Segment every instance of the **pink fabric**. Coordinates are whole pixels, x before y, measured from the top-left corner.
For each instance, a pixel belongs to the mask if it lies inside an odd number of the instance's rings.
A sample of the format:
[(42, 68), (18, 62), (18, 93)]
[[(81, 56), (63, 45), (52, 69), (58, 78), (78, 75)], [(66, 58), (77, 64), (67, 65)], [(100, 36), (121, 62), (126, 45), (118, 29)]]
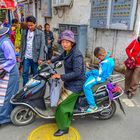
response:
[(10, 39), (12, 42), (14, 46), (15, 43), (15, 37), (16, 31), (12, 31), (10, 34)]

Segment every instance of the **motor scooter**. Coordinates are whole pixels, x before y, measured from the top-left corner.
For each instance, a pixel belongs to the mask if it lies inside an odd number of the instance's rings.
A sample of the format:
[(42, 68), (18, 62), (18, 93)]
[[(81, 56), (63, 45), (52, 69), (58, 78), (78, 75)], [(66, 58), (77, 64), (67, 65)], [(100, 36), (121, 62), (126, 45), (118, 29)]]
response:
[[(50, 82), (51, 76), (52, 74), (57, 73), (56, 69), (62, 66), (62, 62), (55, 63), (53, 67), (46, 62), (40, 66), (40, 67), (39, 73), (28, 81), (26, 85), (21, 89), (17, 92), (17, 94), (12, 97), (10, 101), (15, 107), (11, 113), (11, 120), (14, 125), (21, 126), (26, 125), (31, 123), (35, 120), (36, 116), (38, 116), (45, 119), (52, 119), (54, 118), (55, 110), (54, 112), (55, 109), (50, 107), (50, 97), (48, 93), (48, 96), (44, 98), (44, 96), (46, 92), (47, 85), (50, 85), (49, 80)], [(119, 98), (121, 97), (124, 91), (121, 87), (116, 84), (124, 80), (124, 78), (121, 74), (117, 74), (115, 75), (111, 75), (109, 79), (105, 82), (96, 86), (93, 88), (95, 100), (97, 105), (99, 109), (94, 113), (87, 113), (84, 111), (88, 108), (88, 104), (84, 95), (84, 94), (79, 95), (79, 96), (75, 105), (74, 110), (74, 117), (81, 117), (91, 115), (96, 118), (104, 120), (109, 119), (115, 114), (116, 110), (116, 100), (119, 104), (121, 109), (125, 114), (123, 107)], [(114, 92), (110, 93), (110, 89), (108, 89), (108, 83), (109, 83), (115, 87), (117, 86), (118, 91), (112, 91)]]

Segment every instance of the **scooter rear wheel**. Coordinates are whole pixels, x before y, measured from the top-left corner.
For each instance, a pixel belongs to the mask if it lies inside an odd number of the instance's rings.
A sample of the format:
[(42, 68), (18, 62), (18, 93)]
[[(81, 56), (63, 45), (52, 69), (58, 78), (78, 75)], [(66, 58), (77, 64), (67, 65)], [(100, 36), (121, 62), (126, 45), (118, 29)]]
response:
[(29, 108), (25, 106), (19, 106), (15, 107), (11, 113), (11, 117), (10, 115), (12, 123), (17, 126), (22, 126), (27, 125), (31, 123), (35, 120), (35, 115), (33, 111)]
[[(111, 105), (107, 108), (98, 113), (98, 115), (97, 115), (100, 120), (105, 120), (109, 119), (113, 117), (116, 111), (116, 103), (113, 101), (111, 101)], [(108, 106), (108, 101), (105, 101), (101, 104), (105, 107)]]

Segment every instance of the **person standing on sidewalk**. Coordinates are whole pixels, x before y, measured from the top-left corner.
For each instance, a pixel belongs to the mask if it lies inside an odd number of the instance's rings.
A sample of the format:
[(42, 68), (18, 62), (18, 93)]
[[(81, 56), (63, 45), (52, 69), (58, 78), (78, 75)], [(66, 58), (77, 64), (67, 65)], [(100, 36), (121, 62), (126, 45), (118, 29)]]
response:
[(128, 69), (128, 68), (126, 69), (125, 78), (125, 91), (127, 95), (127, 96), (130, 100), (136, 93), (136, 89), (137, 90), (140, 79), (140, 36), (138, 36), (138, 38), (133, 40), (128, 46), (126, 49), (126, 53), (128, 57), (134, 60), (135, 60), (136, 64), (136, 67), (133, 69)]
[(30, 16), (26, 18), (26, 21), (28, 29), (23, 31), (21, 39), (21, 47), (19, 57), (19, 61), (22, 62), (23, 60), (23, 75), (22, 73), (23, 81), (23, 86), (28, 82), (29, 72), (30, 68), (32, 71), (33, 75), (36, 75), (38, 72), (38, 64), (41, 64), (43, 61), (45, 56), (44, 52), (45, 46), (45, 40), (44, 33), (41, 31), (37, 29), (36, 24), (36, 18), (34, 16)]
[[(52, 57), (53, 53), (52, 44), (54, 40), (53, 33), (54, 32), (50, 31), (50, 26), (47, 22), (44, 26), (45, 30), (44, 31), (45, 37), (45, 41), (47, 49), (45, 50), (47, 50), (46, 53), (46, 60), (50, 60)], [(47, 53), (47, 51), (48, 51), (48, 52)]]
[(14, 46), (11, 41), (6, 35), (8, 33), (9, 29), (8, 27), (3, 27), (2, 23), (0, 26), (0, 125), (6, 123), (10, 122), (10, 115), (13, 108), (12, 104), (10, 102), (11, 97), (18, 91), (19, 85), (19, 76), (18, 69), (16, 63), (16, 58), (14, 48)]

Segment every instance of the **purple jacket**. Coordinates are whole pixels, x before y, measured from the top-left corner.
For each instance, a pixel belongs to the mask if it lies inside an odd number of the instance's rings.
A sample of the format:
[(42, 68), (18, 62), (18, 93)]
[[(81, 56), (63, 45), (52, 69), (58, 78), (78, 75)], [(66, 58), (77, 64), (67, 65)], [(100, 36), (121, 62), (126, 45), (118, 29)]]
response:
[(0, 68), (2, 68), (6, 70), (8, 72), (10, 72), (12, 69), (16, 64), (16, 58), (15, 54), (14, 47), (11, 41), (8, 37), (3, 36), (3, 37), (0, 38)]

